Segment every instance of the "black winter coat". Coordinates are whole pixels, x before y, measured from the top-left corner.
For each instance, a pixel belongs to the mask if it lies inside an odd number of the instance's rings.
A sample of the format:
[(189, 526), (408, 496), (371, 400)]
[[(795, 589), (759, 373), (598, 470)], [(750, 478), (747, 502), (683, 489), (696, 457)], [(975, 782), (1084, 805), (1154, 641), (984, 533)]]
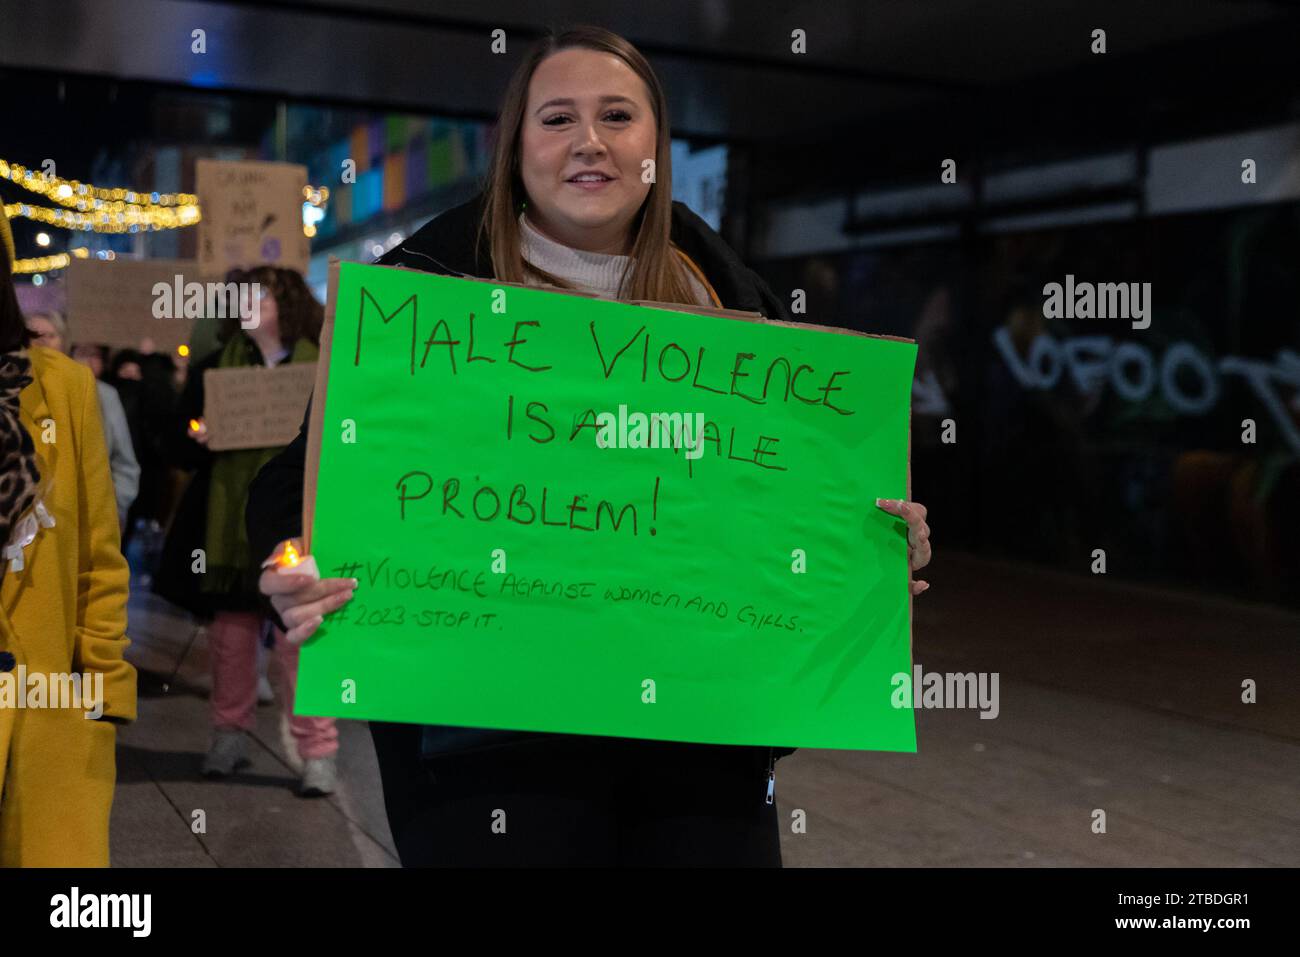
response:
[[(790, 315), (783, 304), (758, 275), (744, 265), (734, 251), (700, 217), (679, 201), (672, 204), (671, 239), (700, 266), (725, 308), (758, 312), (769, 318), (790, 321)], [(474, 246), (483, 206), (482, 193), (465, 203), (444, 212), (375, 262), (380, 265), (398, 266), (446, 275), (493, 278), (491, 259), (485, 243)], [(301, 518), (305, 469), (306, 434), (311, 411), (309, 406), (299, 435), (281, 454), (263, 467), (252, 485), (246, 514), (248, 534), (254, 555), (269, 555), (280, 541), (302, 535)], [(503, 746), (557, 735), (444, 726), (425, 726), (418, 736), (420, 753), (425, 758)], [(392, 727), (390, 736), (402, 735), (404, 748), (415, 740), (414, 726)], [(793, 749), (766, 749), (771, 761)], [(388, 742), (375, 738), (381, 752)]]

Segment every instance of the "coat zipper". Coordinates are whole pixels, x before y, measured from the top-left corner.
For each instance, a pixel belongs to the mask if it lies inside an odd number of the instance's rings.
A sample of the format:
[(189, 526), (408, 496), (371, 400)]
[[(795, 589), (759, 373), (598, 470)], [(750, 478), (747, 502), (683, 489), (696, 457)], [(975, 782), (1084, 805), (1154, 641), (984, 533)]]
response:
[(768, 806), (774, 803), (775, 773), (775, 759), (774, 748), (769, 748), (769, 754), (766, 798), (765, 802)]

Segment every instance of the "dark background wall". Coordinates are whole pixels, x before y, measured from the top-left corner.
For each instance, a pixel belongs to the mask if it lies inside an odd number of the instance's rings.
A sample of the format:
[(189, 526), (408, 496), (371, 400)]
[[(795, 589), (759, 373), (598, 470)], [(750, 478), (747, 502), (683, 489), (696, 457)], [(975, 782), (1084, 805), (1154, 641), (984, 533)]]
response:
[[(913, 436), (914, 496), (943, 518), (944, 542), (1087, 572), (1095, 548), (1106, 549), (1109, 573), (1137, 579), (1177, 581), (1262, 598), (1295, 600), (1298, 557), (1283, 536), (1299, 527), (1297, 360), (1300, 343), (1300, 277), (1292, 264), (1300, 262), (1300, 203), (1277, 206), (982, 236), (969, 245), (941, 243), (765, 261), (761, 270), (780, 288), (807, 290), (811, 316), (836, 316), (850, 329), (915, 337), (921, 343)], [(1044, 319), (1042, 287), (1071, 273), (1079, 280), (1151, 282), (1153, 311), (1150, 329), (1138, 330), (1122, 319)], [(1221, 365), (1228, 356), (1259, 363), (1250, 373)], [(1256, 424), (1255, 443), (1243, 443), (1243, 418)], [(945, 443), (943, 421), (954, 424)]]

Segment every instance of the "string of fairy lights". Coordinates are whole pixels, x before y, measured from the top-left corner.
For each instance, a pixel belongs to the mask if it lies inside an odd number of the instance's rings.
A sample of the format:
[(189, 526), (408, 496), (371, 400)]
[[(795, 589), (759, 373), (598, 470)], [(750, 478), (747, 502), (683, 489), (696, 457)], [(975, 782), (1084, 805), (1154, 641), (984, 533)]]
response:
[[(144, 192), (115, 187), (102, 187), (63, 178), (44, 170), (35, 170), (0, 158), (0, 181), (8, 181), (56, 204), (59, 208), (23, 202), (4, 203), (4, 212), (9, 218), (22, 217), (56, 228), (110, 234), (153, 232), (195, 226), (202, 220), (202, 210), (197, 196), (185, 193)], [(12, 271), (17, 274), (43, 273), (65, 268), (72, 258), (90, 258), (88, 247), (77, 247), (62, 253), (15, 260)], [(308, 185), (303, 188), (304, 202), (322, 209), (329, 199), (329, 188)], [(310, 237), (316, 234), (315, 224), (304, 224), (304, 234)], [(103, 258), (116, 258), (110, 251)]]

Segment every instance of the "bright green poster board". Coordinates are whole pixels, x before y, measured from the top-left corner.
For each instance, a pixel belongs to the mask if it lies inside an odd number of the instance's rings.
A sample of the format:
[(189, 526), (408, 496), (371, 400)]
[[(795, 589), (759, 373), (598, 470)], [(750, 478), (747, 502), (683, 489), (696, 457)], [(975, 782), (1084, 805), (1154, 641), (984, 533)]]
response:
[[(675, 310), (345, 262), (332, 278), (324, 395), (318, 382), (312, 449), (318, 451), (311, 547), (323, 575), (359, 578), (353, 601), (328, 618), (302, 652), (297, 699), (299, 713), (392, 721), (732, 744), (915, 751), (913, 711), (892, 707), (893, 674), (912, 673), (906, 525), (875, 507), (875, 498), (907, 498), (910, 400), (916, 345), (909, 341)], [(659, 427), (658, 448), (632, 447), (656, 439), (637, 430), (636, 413), (681, 413), (683, 422), (703, 422), (702, 441)]]

